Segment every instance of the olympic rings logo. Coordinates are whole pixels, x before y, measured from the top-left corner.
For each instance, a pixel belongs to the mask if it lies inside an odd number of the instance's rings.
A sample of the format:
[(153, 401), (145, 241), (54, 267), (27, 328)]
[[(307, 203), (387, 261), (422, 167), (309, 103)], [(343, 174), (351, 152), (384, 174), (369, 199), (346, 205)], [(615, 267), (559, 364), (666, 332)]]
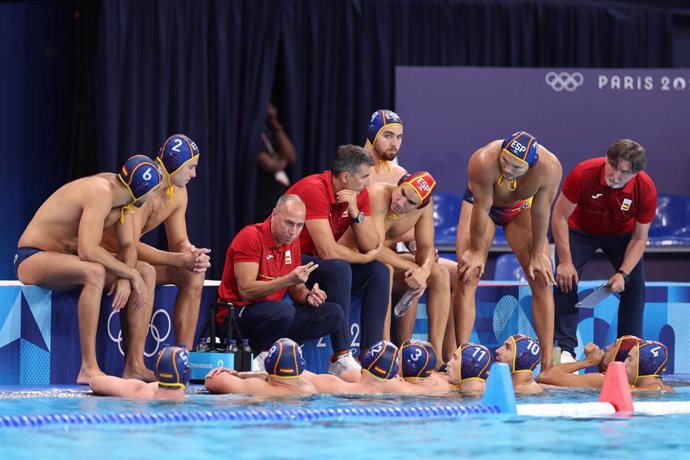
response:
[(545, 82), (555, 91), (559, 92), (565, 90), (569, 92), (575, 91), (578, 87), (582, 85), (584, 81), (583, 75), (579, 72), (574, 72), (570, 74), (566, 72), (557, 73), (552, 71), (545, 74)]
[[(155, 343), (155, 349), (149, 353), (145, 348), (144, 355), (147, 357), (155, 356), (159, 351), (161, 344), (165, 342), (171, 333), (172, 328), (172, 324), (170, 316), (164, 309), (157, 309), (152, 315), (149, 326), (149, 332)], [(117, 332), (117, 335), (113, 334), (111, 327), (112, 318), (119, 312), (111, 311), (111, 312), (108, 318), (107, 328), (110, 339), (117, 345), (121, 355), (124, 356), (124, 352), (122, 344), (123, 340), (121, 327)], [(164, 335), (161, 335), (161, 332), (158, 327), (154, 323), (156, 316), (160, 314), (163, 316), (162, 322), (167, 322), (167, 328)]]

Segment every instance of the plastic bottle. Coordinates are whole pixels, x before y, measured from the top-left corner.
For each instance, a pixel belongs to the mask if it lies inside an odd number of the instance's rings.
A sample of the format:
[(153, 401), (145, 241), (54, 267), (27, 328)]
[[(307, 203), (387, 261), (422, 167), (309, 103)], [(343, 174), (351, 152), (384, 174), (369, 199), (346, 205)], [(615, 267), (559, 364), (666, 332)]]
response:
[(562, 351), (560, 347), (557, 342), (555, 342), (553, 348), (553, 365), (557, 365), (561, 364), (561, 353)]
[(195, 349), (195, 351), (200, 352), (205, 352), (209, 350), (209, 344), (210, 338), (206, 337), (207, 338), (201, 338), (198, 343)]
[(403, 295), (397, 303), (394, 308), (394, 313), (396, 317), (401, 317), (405, 315), (409, 309), (412, 302), (414, 298), (414, 290), (408, 289)]
[(252, 350), (249, 344), (249, 339), (242, 339), (241, 356), (242, 362), (242, 366), (244, 371), (250, 371), (252, 362)]

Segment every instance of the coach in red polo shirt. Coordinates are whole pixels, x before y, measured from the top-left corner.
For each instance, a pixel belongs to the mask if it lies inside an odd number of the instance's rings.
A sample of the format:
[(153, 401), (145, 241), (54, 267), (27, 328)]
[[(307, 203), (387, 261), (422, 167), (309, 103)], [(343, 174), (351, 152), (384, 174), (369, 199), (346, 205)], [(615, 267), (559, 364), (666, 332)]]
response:
[[(332, 160), (330, 170), (303, 178), (287, 191), (301, 197), (306, 205), (306, 230), (300, 235), (303, 263), (314, 262), (320, 266), (310, 277), (308, 284), (318, 282), (327, 293), (329, 299), (342, 307), (349, 324), (330, 335), (334, 354), (328, 372), (338, 376), (344, 371), (360, 367), (350, 352), (350, 329), (349, 325), (351, 290), (362, 292), (361, 329), (361, 349), (365, 350), (382, 339), (384, 322), (390, 298), (390, 272), (384, 264), (375, 260), (381, 244), (370, 215), (369, 195), (367, 188), (371, 167), (375, 163), (372, 157), (364, 148), (354, 145), (343, 145), (338, 147)], [(338, 242), (340, 238), (347, 232), (352, 232), (358, 251)]]
[(612, 292), (621, 293), (618, 314), (618, 337), (628, 334), (642, 337), (642, 324), (645, 299), (645, 285), (643, 255), (647, 242), (649, 227), (655, 215), (657, 195), (654, 183), (643, 170), (646, 163), (645, 149), (633, 140), (623, 139), (616, 142), (609, 147), (605, 158), (596, 158), (579, 163), (566, 178), (553, 212), (552, 229), (556, 247), (557, 262), (556, 287), (554, 291), (555, 309), (555, 337), (562, 351), (561, 362), (573, 362), (575, 355), (574, 350), (577, 345), (576, 333), (578, 313), (575, 307), (577, 300), (577, 286), (583, 267), (599, 248), (607, 255), (613, 266), (613, 274), (609, 280)]
[[(284, 195), (278, 201), (269, 218), (262, 223), (249, 225), (238, 233), (228, 248), (221, 283), (219, 287), (219, 299), (234, 304), (233, 313), (243, 337), (249, 338), (251, 347), (258, 355), (255, 361), (261, 370), (264, 354), (278, 338), (287, 337), (299, 343), (319, 338), (347, 326), (342, 308), (333, 302), (326, 302), (327, 295), (316, 283), (309, 290), (305, 284), (310, 274), (319, 266), (311, 263), (302, 266), (299, 236), (305, 221), (305, 205), (297, 195)], [(218, 314), (217, 321), (223, 321), (229, 312), (225, 309)], [(283, 300), (287, 292), (295, 304)]]

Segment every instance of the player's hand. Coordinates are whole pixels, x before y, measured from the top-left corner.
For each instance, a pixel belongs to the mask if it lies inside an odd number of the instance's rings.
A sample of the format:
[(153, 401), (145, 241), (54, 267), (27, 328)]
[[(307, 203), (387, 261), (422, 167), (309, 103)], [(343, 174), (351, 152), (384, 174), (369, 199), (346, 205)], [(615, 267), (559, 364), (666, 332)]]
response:
[(321, 290), (316, 282), (307, 296), (306, 299), (307, 304), (312, 306), (317, 307), (324, 303), (327, 299), (327, 295), (325, 291)]
[(112, 305), (112, 309), (118, 313), (126, 304), (129, 298), (131, 291), (131, 286), (129, 280), (121, 278), (118, 278), (112, 283), (108, 292), (108, 296), (115, 294), (113, 298)]
[(599, 348), (596, 344), (592, 343), (588, 343), (584, 348), (585, 356), (585, 361), (589, 364), (593, 366), (598, 366), (603, 359), (605, 355), (604, 351)]
[(485, 264), (485, 258), (480, 254), (470, 250), (467, 250), (462, 256), (460, 261), (459, 261), (457, 270), (458, 278), (464, 282), (468, 280), (469, 276), (476, 272), (479, 279), (484, 274)]
[(236, 377), (239, 373), (235, 370), (223, 367), (219, 367), (214, 369), (213, 369), (206, 375), (205, 379), (209, 379), (209, 380), (216, 376), (217, 376), (225, 372)]
[(132, 306), (137, 310), (138, 310), (146, 304), (148, 297), (146, 286), (140, 274), (135, 271), (134, 274), (135, 276), (129, 280), (131, 285), (132, 290), (135, 297), (134, 297)]
[(404, 281), (408, 288), (415, 290), (415, 295), (421, 295), (427, 286), (427, 280), (430, 273), (420, 267), (418, 267), (411, 269), (407, 270), (404, 274)]
[(381, 250), (382, 246), (380, 243), (379, 245), (363, 254), (364, 258), (364, 262), (363, 260), (362, 263), (368, 263), (375, 260), (378, 256)]
[(536, 274), (539, 273), (543, 279), (545, 284), (551, 286), (555, 285), (556, 283), (553, 273), (553, 270), (550, 258), (545, 254), (541, 252), (531, 257), (527, 269), (527, 275), (530, 280), (536, 280)]
[(615, 293), (619, 293), (625, 291), (625, 280), (623, 275), (619, 273), (615, 273), (608, 281), (610, 286), (610, 290)]
[(556, 278), (557, 284), (560, 290), (565, 293), (571, 292), (579, 282), (579, 278), (576, 270), (573, 264), (571, 263), (560, 262), (557, 268), (556, 273)]
[(201, 274), (205, 273), (210, 266), (211, 266), (209, 252), (210, 254), (211, 250), (206, 248), (197, 248), (193, 246), (191, 248), (191, 253), (193, 257), (193, 265), (192, 270), (194, 273)]
[(339, 203), (347, 203), (349, 216), (352, 218), (358, 217), (359, 211), (357, 204), (357, 198), (358, 192), (348, 189), (344, 189), (336, 193), (336, 201)]
[(287, 275), (287, 280), (290, 285), (296, 285), (306, 283), (311, 272), (312, 272), (320, 266), (312, 262), (307, 263), (309, 264), (299, 266), (292, 271)]

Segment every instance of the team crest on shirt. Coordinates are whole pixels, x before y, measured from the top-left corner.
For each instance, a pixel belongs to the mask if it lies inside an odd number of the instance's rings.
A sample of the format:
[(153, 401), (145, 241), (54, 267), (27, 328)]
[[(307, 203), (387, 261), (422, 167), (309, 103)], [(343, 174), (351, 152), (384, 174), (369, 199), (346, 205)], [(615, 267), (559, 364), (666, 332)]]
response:
[(629, 210), (632, 203), (632, 200), (627, 198), (626, 197), (623, 201), (620, 209), (623, 211), (627, 211)]
[(287, 250), (285, 253), (285, 264), (292, 264), (291, 250)]

